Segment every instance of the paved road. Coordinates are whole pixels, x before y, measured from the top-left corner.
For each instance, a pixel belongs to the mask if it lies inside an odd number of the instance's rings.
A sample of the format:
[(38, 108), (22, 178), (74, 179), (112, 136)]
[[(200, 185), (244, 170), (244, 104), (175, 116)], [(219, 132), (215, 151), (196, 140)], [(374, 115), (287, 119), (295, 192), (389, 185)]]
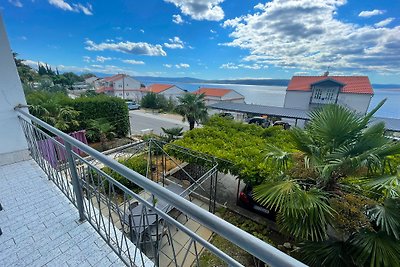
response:
[(166, 128), (179, 127), (183, 127), (185, 131), (189, 129), (188, 124), (176, 119), (166, 118), (158, 114), (144, 113), (140, 111), (130, 111), (129, 114), (130, 118), (131, 128), (132, 134), (140, 134), (144, 131), (148, 129), (152, 129), (154, 134), (158, 135), (163, 133), (160, 127)]

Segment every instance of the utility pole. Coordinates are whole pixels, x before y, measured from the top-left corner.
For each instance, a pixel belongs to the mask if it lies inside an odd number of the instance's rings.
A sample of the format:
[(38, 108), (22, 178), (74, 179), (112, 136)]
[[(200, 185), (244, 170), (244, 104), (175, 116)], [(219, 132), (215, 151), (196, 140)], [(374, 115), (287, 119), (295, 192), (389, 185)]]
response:
[(125, 74), (122, 74), (123, 88), (123, 99), (125, 99), (125, 84), (124, 80)]

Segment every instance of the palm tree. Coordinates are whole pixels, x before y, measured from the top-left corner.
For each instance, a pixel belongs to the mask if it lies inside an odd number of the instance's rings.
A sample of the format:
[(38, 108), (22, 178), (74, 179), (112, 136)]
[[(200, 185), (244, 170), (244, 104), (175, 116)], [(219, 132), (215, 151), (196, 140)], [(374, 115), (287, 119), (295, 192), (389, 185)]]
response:
[(183, 116), (183, 121), (189, 121), (189, 129), (192, 130), (197, 122), (198, 124), (204, 121), (208, 118), (207, 108), (204, 101), (204, 94), (198, 94), (200, 95), (187, 93), (182, 96), (178, 98), (179, 103), (176, 109), (179, 114)]
[(364, 116), (360, 116), (344, 107), (336, 105), (330, 105), (310, 113), (310, 121), (305, 130), (296, 128), (290, 131), (296, 147), (303, 157), (302, 161), (307, 171), (303, 176), (292, 170), (290, 166), (296, 166), (294, 154), (285, 152), (275, 147), (268, 149), (267, 160), (273, 160), (280, 172), (276, 177), (269, 178), (262, 184), (255, 187), (254, 197), (263, 204), (277, 211), (277, 222), (281, 230), (302, 241), (301, 254), (306, 262), (313, 266), (396, 266), (400, 260), (400, 175), (390, 175), (393, 171), (386, 163), (391, 156), (400, 154), (400, 143), (392, 141), (384, 135), (385, 128), (383, 123), (370, 124), (370, 120), (374, 113), (383, 105), (384, 100), (373, 110)]
[(104, 151), (107, 147), (106, 148), (106, 143), (110, 136), (115, 136), (116, 134), (114, 133), (115, 127), (114, 125), (110, 123), (107, 119), (102, 118), (100, 119), (90, 120), (89, 124), (89, 128), (87, 133), (89, 138), (94, 139), (99, 138), (101, 145), (101, 146)]
[(167, 128), (168, 129), (161, 127), (162, 131), (166, 134), (167, 138), (167, 140), (165, 141), (170, 142), (175, 140), (179, 137), (183, 135), (183, 127), (179, 127)]

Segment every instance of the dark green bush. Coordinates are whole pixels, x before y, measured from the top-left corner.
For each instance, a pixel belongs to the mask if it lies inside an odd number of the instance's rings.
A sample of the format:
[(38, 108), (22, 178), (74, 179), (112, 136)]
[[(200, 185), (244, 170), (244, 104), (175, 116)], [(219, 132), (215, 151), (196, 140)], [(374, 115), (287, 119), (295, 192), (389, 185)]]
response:
[(129, 123), (129, 114), (127, 106), (125, 102), (119, 98), (100, 95), (92, 97), (84, 97), (78, 98), (73, 100), (71, 99), (68, 104), (72, 106), (75, 110), (80, 111), (79, 120), (82, 128), (88, 128), (90, 120), (105, 119), (109, 121), (115, 128), (115, 134), (119, 137), (126, 136), (129, 131), (130, 124)]

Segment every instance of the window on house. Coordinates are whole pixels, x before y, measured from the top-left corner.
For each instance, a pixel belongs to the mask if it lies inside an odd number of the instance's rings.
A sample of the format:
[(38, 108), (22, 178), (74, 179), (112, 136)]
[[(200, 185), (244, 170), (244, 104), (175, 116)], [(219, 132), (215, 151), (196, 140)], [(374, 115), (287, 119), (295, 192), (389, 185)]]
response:
[(329, 88), (328, 86), (327, 88), (321, 87), (314, 87), (312, 96), (311, 103), (318, 104), (324, 104), (335, 103), (338, 92), (338, 88), (336, 87)]

